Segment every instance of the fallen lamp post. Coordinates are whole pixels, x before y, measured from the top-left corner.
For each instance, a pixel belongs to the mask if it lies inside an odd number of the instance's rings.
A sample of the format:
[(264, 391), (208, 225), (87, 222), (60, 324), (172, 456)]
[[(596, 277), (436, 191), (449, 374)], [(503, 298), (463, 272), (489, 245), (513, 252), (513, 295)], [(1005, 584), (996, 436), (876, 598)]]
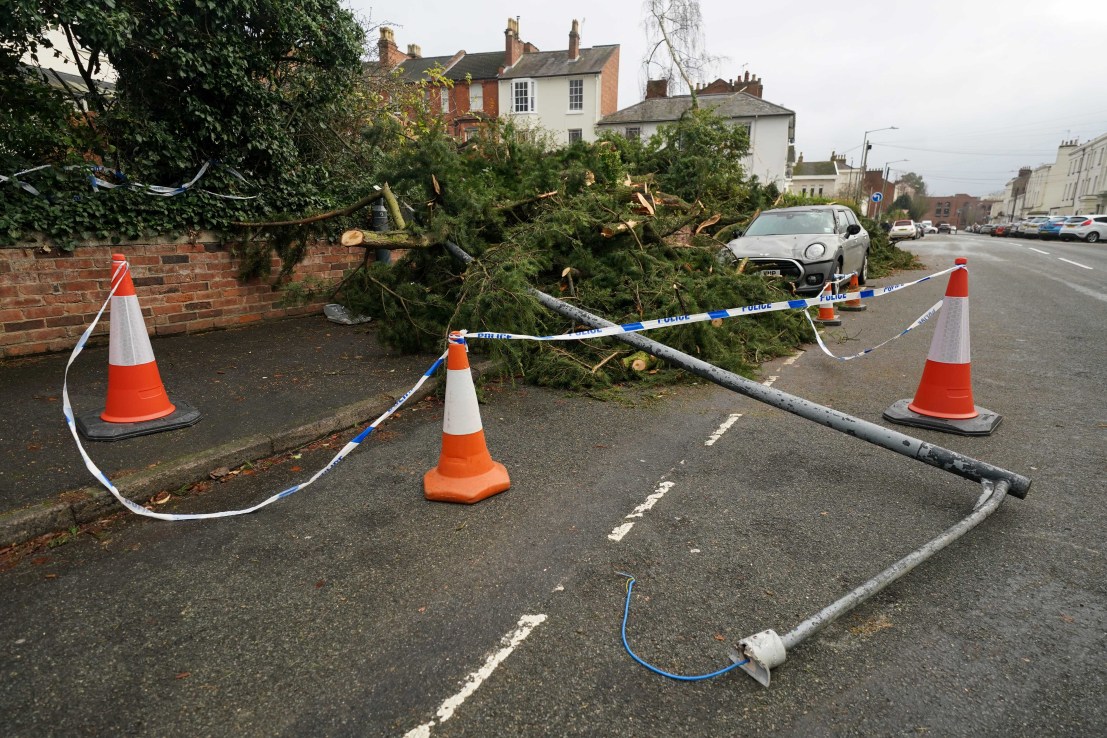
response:
[[(742, 669), (765, 687), (769, 686), (771, 669), (785, 661), (787, 651), (865, 601), (968, 532), (996, 510), (1008, 494), (1023, 499), (1030, 489), (1031, 479), (1019, 474), (818, 404), (742, 377), (636, 333), (624, 333), (613, 337), (718, 385), (777, 408), (980, 484), (983, 492), (970, 515), (841, 598), (801, 623), (782, 637), (770, 629), (739, 641), (740, 652), (731, 652), (733, 661), (750, 660)], [(533, 288), (527, 290), (545, 307), (576, 322), (596, 328), (614, 326), (612, 322), (564, 302)], [(475, 259), (455, 244), (447, 241), (444, 245), (452, 256), (467, 264)]]

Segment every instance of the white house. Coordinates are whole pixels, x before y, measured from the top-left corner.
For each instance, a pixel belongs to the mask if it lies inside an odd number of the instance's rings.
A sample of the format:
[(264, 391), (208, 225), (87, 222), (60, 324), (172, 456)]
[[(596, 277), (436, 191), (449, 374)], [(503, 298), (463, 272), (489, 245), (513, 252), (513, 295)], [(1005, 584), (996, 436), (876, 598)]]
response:
[[(567, 50), (545, 52), (537, 51), (521, 53), (499, 74), (500, 117), (513, 119), (551, 133), (556, 143), (569, 144), (582, 140), (591, 141), (596, 139), (595, 127), (598, 120), (617, 107), (619, 45), (609, 45), (579, 48), (579, 23), (574, 19)], [(512, 26), (513, 20), (509, 22), (509, 45)]]
[[(750, 141), (750, 152), (741, 163), (748, 173), (757, 176), (763, 184), (773, 183), (784, 190), (791, 173), (789, 146), (794, 142), (795, 115), (793, 111), (766, 101), (748, 92), (741, 91), (716, 94), (698, 93), (697, 98), (701, 108), (712, 110), (732, 124), (746, 128)], [(654, 86), (654, 94), (641, 102), (603, 117), (596, 126), (598, 131), (610, 130), (628, 137), (645, 139), (656, 133), (661, 126), (676, 122), (692, 106), (691, 95), (671, 96), (657, 94)]]

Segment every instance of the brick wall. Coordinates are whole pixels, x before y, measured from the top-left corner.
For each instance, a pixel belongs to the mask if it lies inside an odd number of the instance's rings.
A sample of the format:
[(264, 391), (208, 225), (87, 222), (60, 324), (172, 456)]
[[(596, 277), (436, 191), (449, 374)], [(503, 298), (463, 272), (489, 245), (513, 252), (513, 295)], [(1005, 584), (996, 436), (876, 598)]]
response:
[(618, 108), (618, 88), (619, 54), (620, 50), (618, 46), (601, 70), (601, 83), (600, 116), (605, 116), (615, 112)]
[[(71, 350), (104, 301), (110, 288), (111, 254), (120, 253), (126, 255), (149, 334), (158, 336), (206, 331), (264, 320), (318, 312), (322, 302), (293, 306), (281, 305), (284, 293), (271, 287), (272, 278), (243, 282), (236, 278), (241, 261), (232, 254), (231, 247), (201, 234), (199, 238), (113, 245), (83, 244), (73, 252), (44, 251), (41, 245), (0, 248), (0, 358), (48, 352)], [(364, 253), (362, 249), (317, 243), (292, 275), (295, 282), (310, 277), (328, 282), (339, 280), (346, 269), (359, 265)], [(103, 318), (89, 343), (106, 343), (109, 323)], [(273, 258), (273, 276), (279, 271), (279, 260)]]

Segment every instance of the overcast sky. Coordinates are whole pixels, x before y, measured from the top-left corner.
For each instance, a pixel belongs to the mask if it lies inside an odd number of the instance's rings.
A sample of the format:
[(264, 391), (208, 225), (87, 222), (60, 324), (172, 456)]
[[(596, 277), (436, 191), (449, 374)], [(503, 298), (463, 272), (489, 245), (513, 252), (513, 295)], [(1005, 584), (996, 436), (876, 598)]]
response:
[[(1088, 140), (1107, 132), (1107, 4), (1102, 0), (1075, 0), (1050, 4), (1020, 0), (931, 0), (908, 3), (831, 3), (809, 0), (751, 2), (700, 0), (707, 52), (724, 58), (710, 77), (734, 78), (746, 71), (762, 77), (765, 99), (796, 111), (796, 149), (809, 161), (828, 159), (832, 151), (846, 154), (859, 166), (864, 131), (894, 126), (899, 129), (870, 133), (869, 168), (892, 162), (891, 169), (922, 174), (932, 195), (967, 193), (982, 196), (1001, 189), (1020, 167), (1052, 163), (1062, 139)], [(401, 51), (411, 42), (420, 45), (424, 56), (501, 50), (508, 17), (520, 16), (520, 36), (544, 51), (566, 49), (572, 19), (582, 20), (581, 46), (620, 44), (619, 108), (641, 101), (644, 82), (641, 63), (646, 47), (641, 0), (566, 0), (539, 3), (520, 0), (407, 0), (385, 3), (368, 0), (345, 0), (367, 23), (392, 25)]]

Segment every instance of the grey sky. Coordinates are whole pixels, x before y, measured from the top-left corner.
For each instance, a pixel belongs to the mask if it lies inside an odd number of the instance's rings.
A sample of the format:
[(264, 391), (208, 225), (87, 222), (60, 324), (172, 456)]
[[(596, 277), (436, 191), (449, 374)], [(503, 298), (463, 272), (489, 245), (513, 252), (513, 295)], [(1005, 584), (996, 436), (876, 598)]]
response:
[[(907, 3), (748, 2), (701, 0), (708, 52), (724, 58), (710, 77), (736, 78), (746, 70), (763, 78), (765, 99), (796, 111), (796, 148), (808, 160), (826, 160), (834, 150), (859, 163), (864, 131), (895, 125), (899, 130), (871, 133), (870, 168), (901, 159), (891, 169), (919, 172), (934, 195), (964, 192), (981, 196), (1000, 189), (1019, 167), (1051, 163), (1062, 139), (1087, 140), (1107, 132), (1107, 56), (1107, 11), (1102, 0), (1077, 0), (1049, 5), (1023, 0), (935, 0)], [(581, 45), (621, 44), (619, 108), (639, 102), (644, 84), (640, 66), (646, 47), (641, 0), (563, 0), (549, 4), (508, 0), (475, 0), (465, 3), (428, 0), (382, 3), (371, 0), (345, 0), (366, 22), (392, 25), (400, 49), (416, 42), (427, 56), (502, 49), (507, 17), (520, 16), (520, 36), (543, 50), (566, 49), (572, 19), (582, 20)]]

